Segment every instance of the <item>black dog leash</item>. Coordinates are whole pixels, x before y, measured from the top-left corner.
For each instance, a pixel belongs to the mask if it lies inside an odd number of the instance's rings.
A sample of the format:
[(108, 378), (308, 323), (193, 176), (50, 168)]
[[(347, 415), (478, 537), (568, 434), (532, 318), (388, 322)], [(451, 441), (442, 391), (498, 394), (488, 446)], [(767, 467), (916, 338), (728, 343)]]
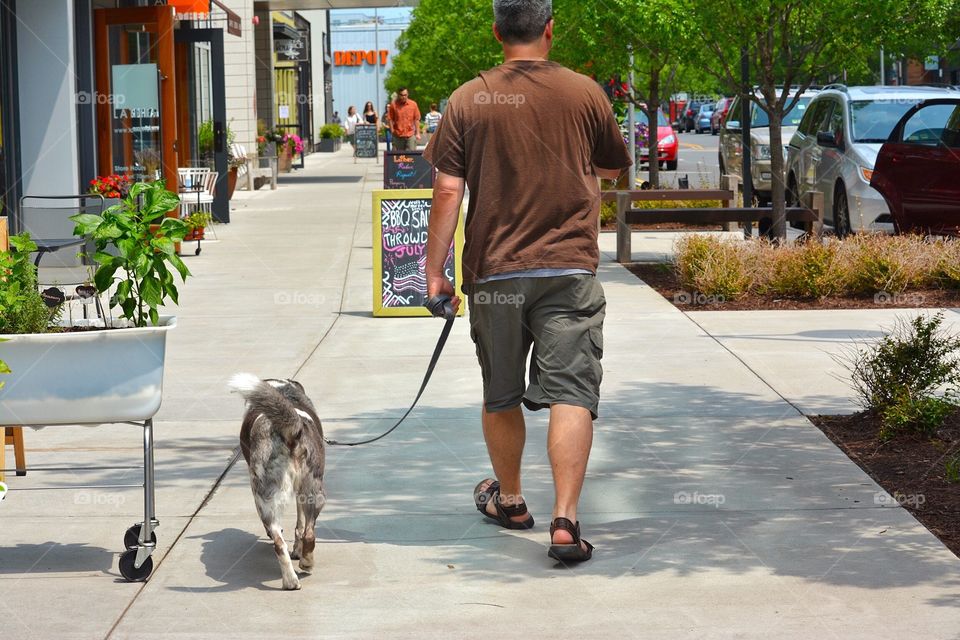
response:
[(455, 317), (451, 297), (440, 295), (429, 299), (425, 305), (434, 317), (441, 317), (445, 319), (445, 323), (419, 390), (412, 404), (398, 422), (383, 434), (370, 439), (357, 442), (341, 442), (324, 438), (325, 442), (329, 445), (344, 446), (356, 446), (375, 442), (387, 436), (402, 424), (416, 406), (431, 378), (437, 363), (451, 331)]

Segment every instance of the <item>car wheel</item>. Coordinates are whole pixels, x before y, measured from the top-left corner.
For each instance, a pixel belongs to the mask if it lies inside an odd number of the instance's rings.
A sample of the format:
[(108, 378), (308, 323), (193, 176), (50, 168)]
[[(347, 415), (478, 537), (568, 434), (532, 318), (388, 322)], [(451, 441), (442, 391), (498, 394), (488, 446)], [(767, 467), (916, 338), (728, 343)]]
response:
[(851, 234), (848, 199), (843, 184), (838, 184), (835, 190), (833, 206), (833, 218), (835, 233), (838, 238), (844, 238)]
[(670, 171), (676, 171), (678, 166), (678, 160), (675, 160), (671, 161), (667, 161), (666, 164), (666, 169)]

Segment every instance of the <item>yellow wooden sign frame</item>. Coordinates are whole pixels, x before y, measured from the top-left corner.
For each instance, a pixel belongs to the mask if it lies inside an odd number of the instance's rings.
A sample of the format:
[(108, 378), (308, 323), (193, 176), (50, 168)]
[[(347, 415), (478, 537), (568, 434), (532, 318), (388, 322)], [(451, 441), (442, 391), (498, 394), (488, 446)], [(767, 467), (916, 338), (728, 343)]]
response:
[[(382, 241), (381, 210), (382, 200), (419, 199), (429, 199), (432, 203), (433, 189), (386, 189), (374, 191), (372, 208), (373, 236), (372, 240), (373, 258), (373, 315), (377, 317), (430, 317), (430, 312), (424, 307), (384, 307), (382, 297)], [(456, 286), (458, 295), (463, 298), (460, 289), (462, 285), (462, 259), (464, 240), (464, 223), (462, 207), (458, 213), (458, 223), (454, 241), (454, 254)], [(466, 304), (461, 304), (458, 315), (463, 315)]]

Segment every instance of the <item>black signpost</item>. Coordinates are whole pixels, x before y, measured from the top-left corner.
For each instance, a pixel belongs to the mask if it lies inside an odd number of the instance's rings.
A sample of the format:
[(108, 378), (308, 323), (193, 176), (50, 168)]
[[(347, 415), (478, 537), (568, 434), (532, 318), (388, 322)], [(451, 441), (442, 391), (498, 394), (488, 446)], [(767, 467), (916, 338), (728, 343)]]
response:
[(432, 166), (423, 158), (422, 151), (389, 151), (384, 154), (384, 189), (433, 189), (434, 171)]
[(355, 130), (355, 158), (379, 158), (378, 149), (378, 142), (377, 127), (374, 125), (356, 125)]

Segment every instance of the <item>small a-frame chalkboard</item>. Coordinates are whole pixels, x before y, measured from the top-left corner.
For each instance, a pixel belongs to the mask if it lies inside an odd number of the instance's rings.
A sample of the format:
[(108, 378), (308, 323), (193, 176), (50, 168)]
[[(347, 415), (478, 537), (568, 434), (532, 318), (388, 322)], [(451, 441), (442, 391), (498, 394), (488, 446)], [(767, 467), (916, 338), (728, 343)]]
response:
[(378, 158), (378, 138), (377, 127), (374, 125), (356, 125), (355, 130), (355, 156), (359, 158)]
[[(430, 316), (424, 305), (426, 298), (426, 282), (424, 272), (429, 219), (432, 203), (432, 190), (378, 190), (373, 193), (373, 316)], [(458, 291), (462, 281), (463, 222), (461, 218), (445, 267), (445, 274)]]

